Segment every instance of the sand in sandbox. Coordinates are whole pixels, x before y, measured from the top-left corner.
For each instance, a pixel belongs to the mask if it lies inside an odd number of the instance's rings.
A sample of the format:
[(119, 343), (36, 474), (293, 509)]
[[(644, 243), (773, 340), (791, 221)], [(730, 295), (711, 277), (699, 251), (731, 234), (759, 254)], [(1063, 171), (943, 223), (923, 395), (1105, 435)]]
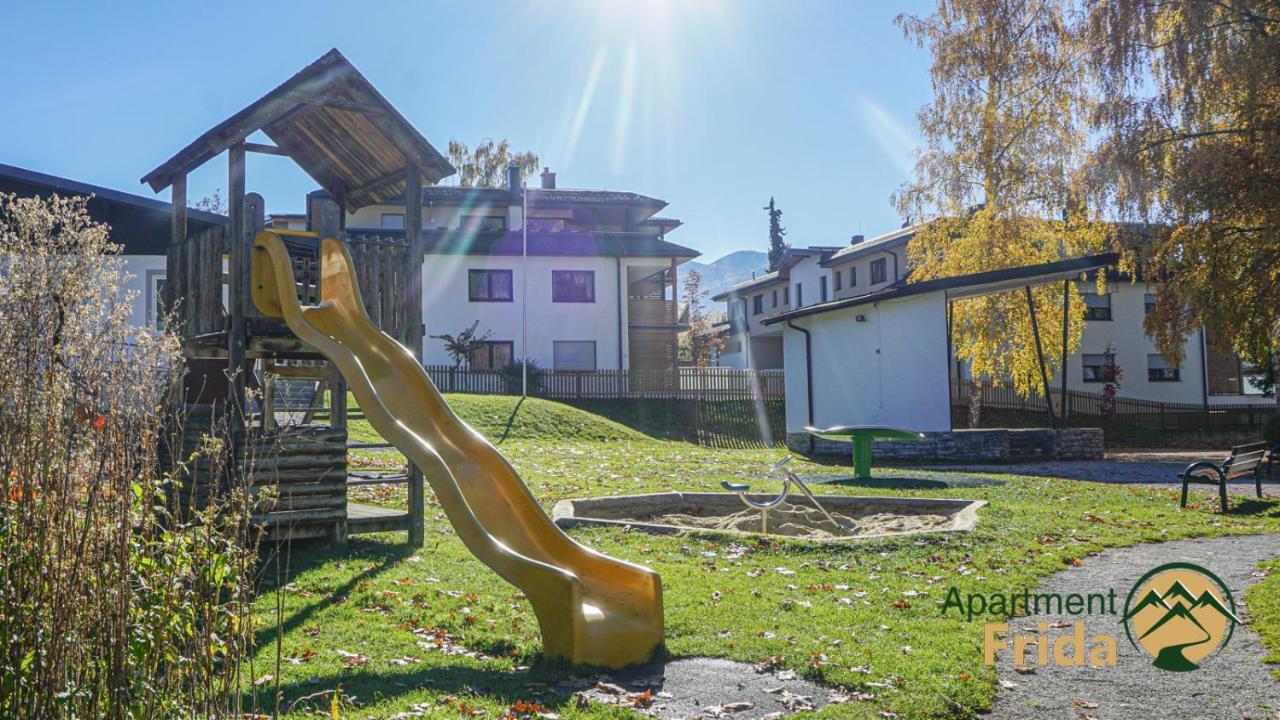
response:
[[(768, 534), (809, 539), (828, 539), (947, 529), (955, 522), (951, 515), (931, 514), (909, 514), (871, 511), (847, 513), (835, 512), (830, 513), (843, 528), (836, 528), (816, 507), (785, 502), (768, 511)], [(731, 530), (756, 533), (761, 532), (761, 510), (744, 508), (740, 512), (724, 515), (696, 515), (680, 513), (658, 514), (635, 520), (640, 522), (712, 530)]]

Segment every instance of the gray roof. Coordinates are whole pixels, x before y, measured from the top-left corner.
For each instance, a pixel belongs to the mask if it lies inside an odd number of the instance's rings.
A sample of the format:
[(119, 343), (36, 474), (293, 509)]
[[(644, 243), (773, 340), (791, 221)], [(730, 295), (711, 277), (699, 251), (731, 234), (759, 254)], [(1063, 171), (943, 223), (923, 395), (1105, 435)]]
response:
[[(528, 255), (534, 256), (577, 257), (620, 257), (693, 258), (701, 255), (698, 251), (659, 238), (649, 233), (619, 232), (529, 232), (528, 237)], [(523, 235), (519, 230), (475, 231), (459, 229), (432, 229), (423, 231), (424, 253), (431, 254), (489, 256), (521, 256), (524, 250)], [(403, 236), (403, 230), (347, 228), (348, 235)]]
[(887, 251), (898, 246), (906, 244), (914, 235), (919, 226), (913, 225), (851, 245), (842, 248), (820, 263), (825, 267), (832, 267), (878, 252)]
[(779, 272), (774, 271), (745, 282), (741, 283), (713, 296), (711, 299), (715, 301), (726, 299), (731, 296), (738, 295), (760, 288), (766, 287), (777, 282), (785, 281), (785, 278), (781, 277)]
[[(0, 191), (26, 197), (56, 194), (63, 196), (92, 196), (87, 205), (88, 213), (93, 220), (110, 225), (112, 242), (122, 245), (124, 255), (165, 255), (170, 241), (171, 203), (5, 164), (0, 164)], [(188, 208), (188, 230), (197, 231), (215, 225), (226, 224), (226, 216)]]
[(960, 298), (992, 293), (1027, 285), (1041, 284), (1116, 264), (1119, 259), (1118, 254), (1109, 253), (1040, 264), (1010, 268), (899, 285), (858, 296), (821, 303), (763, 318), (760, 322), (766, 326), (799, 318), (862, 305), (939, 291), (947, 292), (949, 298)]

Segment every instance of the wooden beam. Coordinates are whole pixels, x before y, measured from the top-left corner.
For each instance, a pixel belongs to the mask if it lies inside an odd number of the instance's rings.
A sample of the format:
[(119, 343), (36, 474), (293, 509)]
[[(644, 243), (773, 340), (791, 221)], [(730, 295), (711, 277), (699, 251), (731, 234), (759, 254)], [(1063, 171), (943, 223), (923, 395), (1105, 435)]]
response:
[(264, 143), (256, 143), (244, 142), (245, 150), (248, 152), (281, 156), (288, 156), (288, 154), (278, 146)]
[(176, 301), (181, 292), (179, 276), (182, 270), (177, 264), (176, 248), (186, 240), (188, 215), (187, 204), (187, 178), (185, 174), (175, 178), (171, 188), (171, 223), (170, 246), (166, 256), (166, 278), (163, 302), (165, 312), (172, 312)]
[[(409, 163), (404, 171), (405, 189), (405, 235), (409, 245), (409, 258), (408, 271), (411, 275), (406, 298), (408, 328), (406, 333), (410, 348), (415, 358), (421, 363), (424, 329), (421, 281), (423, 257), (423, 247), (421, 235), (422, 221), (422, 172), (415, 163)], [(409, 521), (408, 540), (411, 547), (422, 547), (425, 539), (425, 498), (424, 475), (422, 469), (410, 463), (408, 490)]]
[(232, 281), (228, 291), (228, 312), (230, 317), (228, 337), (228, 370), (231, 379), (229, 416), (233, 433), (243, 430), (246, 398), (246, 331), (244, 305), (247, 288), (243, 282), (244, 273), (240, 271), (248, 262), (248, 248), (245, 237), (245, 148), (243, 142), (237, 142), (228, 150), (228, 243), (229, 269)]
[[(405, 171), (398, 169), (364, 184), (347, 190), (345, 195), (349, 198), (359, 198), (359, 196), (380, 188), (388, 184), (399, 181), (405, 177)], [(421, 189), (421, 179), (418, 184)], [(419, 201), (421, 197), (421, 193), (419, 190)], [(406, 191), (406, 198), (409, 196)]]
[(370, 116), (383, 117), (387, 115), (383, 108), (372, 104), (323, 95), (319, 96), (298, 92), (286, 93), (283, 99), (314, 107), (333, 108), (362, 114)]

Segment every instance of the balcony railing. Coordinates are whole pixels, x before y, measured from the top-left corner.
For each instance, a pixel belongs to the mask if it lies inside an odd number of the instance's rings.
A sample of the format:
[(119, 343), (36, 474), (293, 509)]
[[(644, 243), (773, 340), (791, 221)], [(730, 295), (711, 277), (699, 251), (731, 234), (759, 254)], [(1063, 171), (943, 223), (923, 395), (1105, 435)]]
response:
[(629, 325), (667, 325), (672, 324), (672, 320), (675, 316), (675, 302), (671, 300), (643, 299), (629, 299), (628, 304), (628, 311)]

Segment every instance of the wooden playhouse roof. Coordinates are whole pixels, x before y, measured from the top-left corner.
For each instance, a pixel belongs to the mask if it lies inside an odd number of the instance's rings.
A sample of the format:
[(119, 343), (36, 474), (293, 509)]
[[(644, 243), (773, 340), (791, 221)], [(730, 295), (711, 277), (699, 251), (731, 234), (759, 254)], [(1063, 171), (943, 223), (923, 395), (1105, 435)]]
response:
[(456, 170), (369, 82), (338, 50), (333, 49), (266, 95), (208, 131), (141, 179), (157, 192), (260, 129), (275, 143), (279, 153), (291, 158), (349, 211), (404, 195), (406, 169), (412, 162), (420, 168), (425, 181), (433, 184)]

